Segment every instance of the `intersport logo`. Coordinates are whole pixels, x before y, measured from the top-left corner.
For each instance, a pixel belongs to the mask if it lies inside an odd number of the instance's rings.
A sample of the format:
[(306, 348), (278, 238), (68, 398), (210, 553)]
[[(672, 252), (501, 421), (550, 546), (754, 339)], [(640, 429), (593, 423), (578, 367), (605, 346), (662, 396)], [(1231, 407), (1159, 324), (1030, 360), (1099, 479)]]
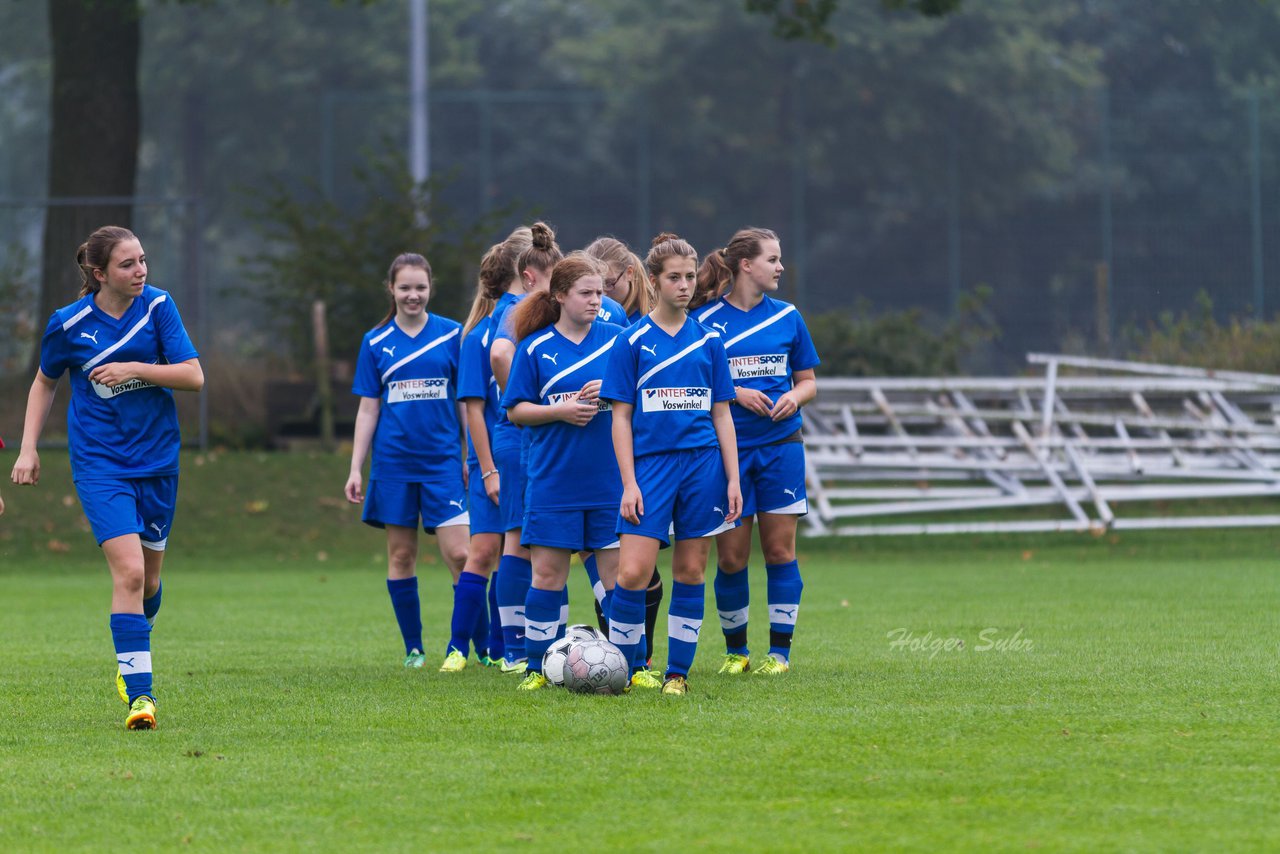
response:
[(142, 389), (155, 387), (154, 384), (138, 379), (134, 379), (117, 385), (113, 388), (94, 381), (90, 382), (97, 396), (104, 399), (109, 399), (122, 394)]
[[(575, 399), (579, 393), (575, 392), (567, 392), (565, 393), (553, 393), (547, 396), (547, 401), (548, 405), (554, 405), (562, 402), (566, 400)], [(611, 411), (612, 405), (612, 401), (604, 399), (596, 398), (597, 411)]]
[(388, 385), (388, 403), (392, 404), (406, 402), (438, 400), (447, 400), (448, 378), (437, 378), (411, 379), (391, 381)]
[(785, 376), (789, 375), (788, 366), (788, 354), (776, 354), (730, 357), (729, 364), (732, 378), (736, 380), (769, 376)]
[(642, 396), (642, 410), (648, 412), (675, 411), (687, 411), (692, 410), (711, 411), (711, 396), (710, 389), (705, 387), (678, 387), (676, 388), (660, 388), (644, 389)]

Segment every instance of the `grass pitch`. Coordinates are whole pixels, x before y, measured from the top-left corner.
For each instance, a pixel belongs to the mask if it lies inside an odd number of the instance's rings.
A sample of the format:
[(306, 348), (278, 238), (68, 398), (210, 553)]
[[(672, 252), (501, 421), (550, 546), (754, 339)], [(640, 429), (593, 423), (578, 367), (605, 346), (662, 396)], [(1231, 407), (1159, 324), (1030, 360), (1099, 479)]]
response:
[[(106, 568), (80, 520), (64, 457), (46, 453), (44, 483), (34, 490), (3, 487), (10, 511), (0, 519), (0, 643), (7, 654), (0, 685), (7, 707), (0, 732), (0, 849), (16, 851), (120, 847), (267, 850), (711, 849), (724, 851), (870, 849), (1275, 850), (1280, 844), (1276, 693), (1280, 535), (1269, 530), (1148, 532), (1087, 539), (1070, 535), (801, 542), (806, 587), (791, 674), (775, 679), (716, 676), (720, 647), (712, 606), (686, 699), (643, 693), (617, 698), (515, 692), (516, 678), (473, 667), (458, 675), (406, 671), (383, 580), (382, 538), (339, 498), (346, 465), (340, 458), (254, 455), (185, 457), (180, 507), (165, 571), (165, 601), (153, 638), (160, 729), (127, 734), (113, 685)], [(434, 663), (447, 639), (449, 585), (427, 539), (423, 544), (424, 621)], [(751, 641), (757, 655), (767, 647), (762, 566), (754, 562)], [(589, 622), (589, 594), (580, 570), (571, 581), (574, 620)]]

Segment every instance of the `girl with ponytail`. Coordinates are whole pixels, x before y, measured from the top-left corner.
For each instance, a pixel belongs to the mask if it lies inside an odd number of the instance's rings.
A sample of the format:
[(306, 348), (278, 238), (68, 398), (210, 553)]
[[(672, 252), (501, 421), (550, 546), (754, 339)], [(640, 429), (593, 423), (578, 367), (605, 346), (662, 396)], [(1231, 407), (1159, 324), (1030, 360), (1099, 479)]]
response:
[[(665, 695), (685, 695), (704, 613), (704, 577), (711, 537), (733, 527), (741, 512), (736, 443), (728, 402), (735, 396), (720, 335), (689, 318), (685, 310), (694, 290), (697, 256), (690, 244), (667, 232), (655, 238), (645, 264), (658, 296), (654, 311), (627, 329), (614, 345), (600, 396), (613, 402), (613, 441), (623, 488), (617, 527), (621, 545), (617, 581), (608, 614), (611, 640), (630, 658), (633, 687), (660, 687)], [(675, 532), (668, 626), (668, 664), (662, 681), (644, 666), (645, 591), (660, 548), (670, 544), (670, 530)]]
[(520, 342), (502, 402), (512, 422), (523, 427), (528, 440), (528, 489), (521, 541), (531, 551), (532, 581), (524, 602), (527, 673), (519, 688), (533, 691), (548, 684), (541, 670), (543, 653), (559, 633), (572, 552), (593, 551), (600, 583), (606, 592), (613, 587), (617, 564), (616, 508), (622, 489), (611, 444), (611, 415), (609, 403), (600, 399), (599, 392), (611, 348), (623, 327), (597, 319), (603, 298), (602, 264), (587, 256), (576, 252), (553, 267), (548, 290), (529, 295), (514, 312), (515, 335)]
[(793, 305), (774, 298), (783, 269), (778, 235), (766, 229), (749, 228), (738, 231), (724, 248), (709, 256), (698, 273), (698, 285), (711, 301), (692, 316), (705, 326), (718, 332), (724, 340), (736, 393), (732, 415), (738, 442), (737, 467), (743, 491), (743, 526), (717, 535), (718, 568), (713, 588), (726, 641), (726, 655), (719, 672), (734, 675), (753, 670), (747, 643), (749, 584), (747, 569), (753, 521), (757, 523), (766, 570), (770, 644), (768, 653), (754, 669), (755, 674), (778, 675), (789, 671), (791, 645), (803, 586), (796, 557), (797, 519), (807, 512), (804, 445), (802, 441), (800, 408), (816, 397), (815, 368), (820, 362), (803, 318)]

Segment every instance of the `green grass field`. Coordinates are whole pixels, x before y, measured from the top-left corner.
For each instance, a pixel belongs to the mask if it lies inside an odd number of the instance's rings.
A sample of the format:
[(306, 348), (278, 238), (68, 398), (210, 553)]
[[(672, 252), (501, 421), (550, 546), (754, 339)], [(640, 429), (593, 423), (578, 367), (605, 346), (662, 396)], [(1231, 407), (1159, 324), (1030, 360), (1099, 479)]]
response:
[[(0, 731), (0, 850), (90, 849), (323, 850), (698, 849), (721, 850), (1273, 850), (1280, 848), (1277, 677), (1280, 533), (1268, 530), (1157, 532), (1087, 539), (1070, 535), (801, 542), (806, 586), (792, 673), (777, 679), (718, 677), (719, 636), (708, 631), (684, 699), (646, 693), (617, 698), (515, 693), (516, 678), (475, 667), (457, 676), (406, 671), (385, 589), (381, 537), (339, 499), (346, 463), (335, 456), (188, 455), (166, 573), (165, 603), (152, 638), (160, 704), (158, 731), (124, 732), (124, 708), (113, 692), (106, 569), (79, 516), (64, 456), (50, 453), (38, 489), (2, 488), (9, 510), (0, 520), (0, 643), (6, 655), (0, 686), (7, 708)], [(437, 564), (422, 566), (427, 641), (442, 656), (450, 604), (447, 573)], [(758, 653), (768, 645), (759, 561), (753, 568), (752, 643)], [(571, 586), (575, 620), (588, 620), (589, 593), (580, 571)]]

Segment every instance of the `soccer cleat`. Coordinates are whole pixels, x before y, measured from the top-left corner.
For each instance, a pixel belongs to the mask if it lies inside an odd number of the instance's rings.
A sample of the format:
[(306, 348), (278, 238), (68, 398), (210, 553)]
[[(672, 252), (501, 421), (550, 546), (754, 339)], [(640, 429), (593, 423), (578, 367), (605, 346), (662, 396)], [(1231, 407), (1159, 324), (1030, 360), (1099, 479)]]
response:
[(666, 678), (661, 687), (661, 693), (665, 695), (684, 695), (688, 693), (688, 685), (686, 677), (677, 673)]
[(467, 657), (457, 649), (451, 648), (440, 668), (438, 672), (447, 673), (453, 673), (460, 672), (466, 667), (467, 661)]
[(727, 653), (723, 663), (717, 672), (720, 674), (739, 675), (748, 672), (751, 668), (749, 656), (732, 653)]
[(517, 690), (524, 691), (534, 691), (545, 687), (550, 684), (549, 680), (540, 672), (536, 671), (529, 671), (522, 681), (517, 685)]
[(508, 660), (504, 658), (499, 665), (500, 671), (505, 674), (521, 674), (526, 672), (527, 658), (521, 658), (513, 660)]
[(501, 662), (501, 658), (492, 658), (486, 655), (479, 657), (479, 664), (485, 667), (495, 667), (499, 666)]
[(781, 659), (771, 654), (765, 658), (765, 662), (758, 666), (755, 671), (756, 675), (780, 675), (789, 671), (789, 663), (786, 659)]
[(662, 681), (655, 672), (647, 668), (643, 668), (634, 672), (631, 677), (628, 687), (633, 687), (655, 689), (662, 687)]
[(127, 730), (148, 730), (156, 728), (156, 708), (154, 700), (149, 696), (141, 695), (132, 702), (125, 724)]
[(128, 693), (127, 687), (120, 670), (118, 666), (115, 678), (115, 684), (118, 695), (122, 701), (127, 705), (129, 704)]
[(425, 655), (419, 650), (415, 648), (408, 653), (404, 660), (404, 667), (407, 668), (419, 669), (425, 666)]

